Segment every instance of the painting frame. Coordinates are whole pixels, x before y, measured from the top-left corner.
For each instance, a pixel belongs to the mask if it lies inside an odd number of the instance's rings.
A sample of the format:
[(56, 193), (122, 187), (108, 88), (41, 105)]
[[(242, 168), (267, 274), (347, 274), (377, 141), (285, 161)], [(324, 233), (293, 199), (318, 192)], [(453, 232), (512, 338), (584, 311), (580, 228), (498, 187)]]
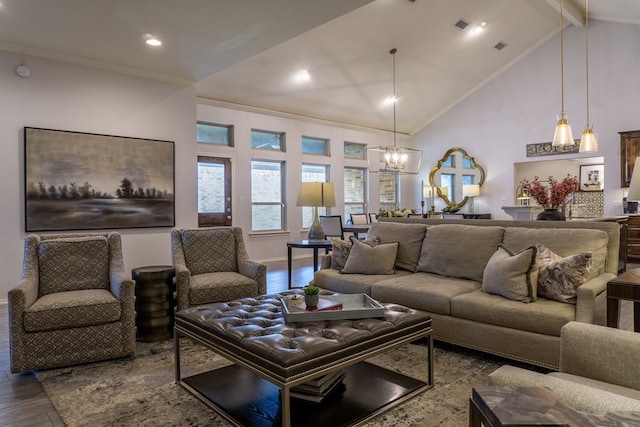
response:
[(175, 227), (175, 145), (172, 141), (30, 127), (24, 127), (24, 228), (26, 232), (169, 227)]
[(604, 187), (604, 164), (590, 164), (588, 165), (580, 165), (580, 175), (579, 179), (580, 187), (580, 191), (602, 191)]

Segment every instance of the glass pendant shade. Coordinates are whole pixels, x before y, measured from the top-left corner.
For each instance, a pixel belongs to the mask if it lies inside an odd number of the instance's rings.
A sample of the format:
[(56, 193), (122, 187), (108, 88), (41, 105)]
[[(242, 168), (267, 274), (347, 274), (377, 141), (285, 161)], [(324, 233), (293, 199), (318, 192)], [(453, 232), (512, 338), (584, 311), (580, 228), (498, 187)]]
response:
[(587, 127), (583, 132), (580, 144), (579, 152), (594, 152), (598, 151), (598, 146), (596, 136), (591, 128)]
[(556, 146), (573, 145), (574, 143), (573, 135), (571, 127), (566, 118), (563, 116), (558, 120), (552, 143), (552, 146)]

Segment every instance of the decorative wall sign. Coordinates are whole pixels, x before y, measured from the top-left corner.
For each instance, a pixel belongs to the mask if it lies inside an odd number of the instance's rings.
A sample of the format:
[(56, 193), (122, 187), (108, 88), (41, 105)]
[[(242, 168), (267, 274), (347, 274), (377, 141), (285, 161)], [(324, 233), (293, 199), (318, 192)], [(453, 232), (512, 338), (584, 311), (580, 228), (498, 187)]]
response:
[(574, 140), (574, 144), (567, 146), (552, 146), (551, 142), (528, 144), (526, 146), (526, 157), (534, 157), (550, 155), (564, 154), (577, 153), (579, 152), (580, 140)]
[(174, 143), (170, 141), (155, 140), (24, 127), (25, 161), (25, 228), (26, 232), (37, 231), (105, 229), (153, 227), (171, 227), (175, 226), (174, 181)]

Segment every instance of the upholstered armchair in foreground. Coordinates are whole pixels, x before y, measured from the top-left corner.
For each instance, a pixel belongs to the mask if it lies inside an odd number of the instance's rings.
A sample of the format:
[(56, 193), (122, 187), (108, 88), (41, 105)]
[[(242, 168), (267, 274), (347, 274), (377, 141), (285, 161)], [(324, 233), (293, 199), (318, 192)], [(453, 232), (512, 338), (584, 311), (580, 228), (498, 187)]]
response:
[(177, 305), (178, 310), (213, 302), (229, 301), (235, 299), (260, 295), (266, 293), (266, 266), (248, 258), (241, 227), (215, 227), (204, 229), (172, 229), (171, 237), (173, 261), (176, 271)]
[(106, 234), (75, 234), (27, 235), (25, 241), (23, 268), (21, 281), (8, 293), (9, 307), (11, 372), (20, 372), (65, 366), (135, 355), (135, 312), (134, 281), (125, 277), (120, 234), (113, 232)]

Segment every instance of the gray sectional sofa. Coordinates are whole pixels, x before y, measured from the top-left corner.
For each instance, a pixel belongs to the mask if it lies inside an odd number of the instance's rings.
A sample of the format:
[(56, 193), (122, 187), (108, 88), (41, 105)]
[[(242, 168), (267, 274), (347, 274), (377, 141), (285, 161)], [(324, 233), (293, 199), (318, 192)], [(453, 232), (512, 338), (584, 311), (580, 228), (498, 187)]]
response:
[[(331, 267), (331, 253), (322, 259), (322, 268), (315, 273), (313, 283), (322, 288), (341, 293), (365, 293), (379, 301), (396, 303), (429, 312), (432, 316), (435, 339), (544, 367), (558, 369), (560, 357), (560, 329), (570, 321), (604, 325), (606, 318), (606, 284), (617, 274), (620, 232), (618, 223), (598, 222), (512, 221), (486, 220), (447, 220), (412, 218), (385, 219), (372, 225), (366, 239), (381, 243), (398, 242), (393, 274), (367, 274), (366, 262), (361, 273), (347, 274)], [(539, 297), (530, 303), (486, 291), (499, 288), (510, 279), (496, 274), (495, 256), (499, 244), (516, 254), (537, 244), (542, 245), (562, 257), (582, 253), (591, 253), (591, 264), (587, 281), (577, 288), (577, 298), (571, 303)], [(534, 292), (538, 269), (532, 266), (527, 273), (526, 284)], [(491, 274), (484, 272), (488, 262), (493, 268)], [(516, 259), (506, 256), (508, 262)]]

